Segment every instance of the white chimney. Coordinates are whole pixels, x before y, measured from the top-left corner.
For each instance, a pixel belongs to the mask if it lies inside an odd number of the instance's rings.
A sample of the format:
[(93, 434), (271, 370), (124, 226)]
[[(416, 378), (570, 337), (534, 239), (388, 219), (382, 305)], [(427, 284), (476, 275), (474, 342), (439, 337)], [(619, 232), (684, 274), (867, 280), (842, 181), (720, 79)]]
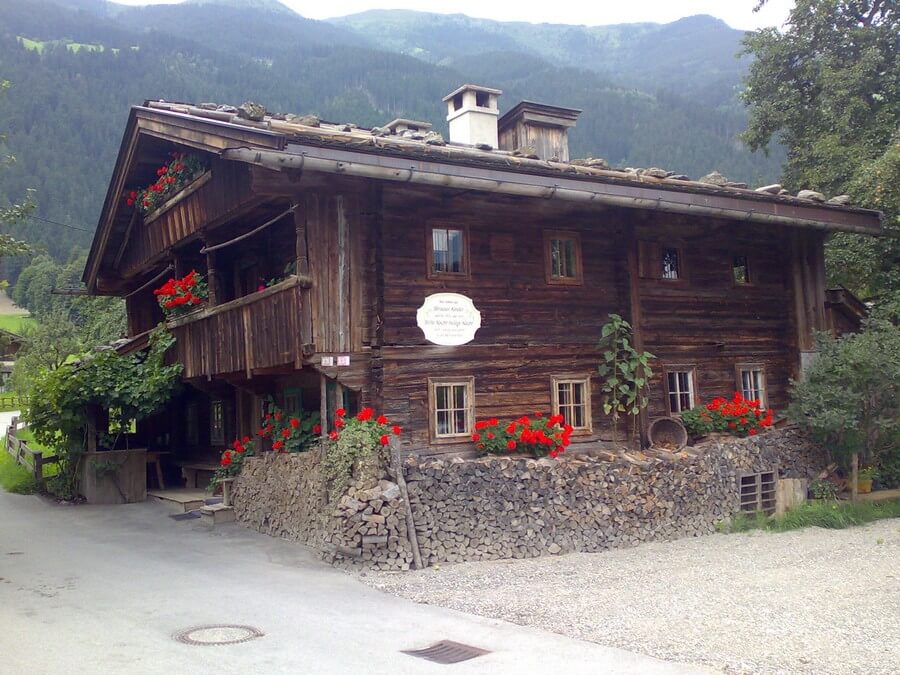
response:
[(448, 107), (449, 136), (451, 142), (472, 145), (485, 144), (494, 148), (498, 148), (498, 127), (497, 122), (499, 115), (498, 97), (502, 94), (501, 90), (470, 84), (465, 84), (443, 98)]

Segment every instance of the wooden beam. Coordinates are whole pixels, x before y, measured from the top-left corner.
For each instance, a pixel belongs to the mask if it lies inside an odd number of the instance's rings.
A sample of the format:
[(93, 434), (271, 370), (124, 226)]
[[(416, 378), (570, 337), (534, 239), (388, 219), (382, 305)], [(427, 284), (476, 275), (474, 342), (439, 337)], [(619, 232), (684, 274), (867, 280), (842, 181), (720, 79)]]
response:
[[(639, 261), (638, 256), (639, 244), (633, 227), (627, 241), (627, 272), (629, 288), (629, 317), (633, 332), (633, 341), (635, 349), (639, 352), (644, 351), (644, 343), (641, 325), (642, 321), (640, 295)], [(649, 417), (647, 408), (641, 408), (638, 419), (639, 431), (639, 443), (642, 448), (647, 447), (649, 443)]]

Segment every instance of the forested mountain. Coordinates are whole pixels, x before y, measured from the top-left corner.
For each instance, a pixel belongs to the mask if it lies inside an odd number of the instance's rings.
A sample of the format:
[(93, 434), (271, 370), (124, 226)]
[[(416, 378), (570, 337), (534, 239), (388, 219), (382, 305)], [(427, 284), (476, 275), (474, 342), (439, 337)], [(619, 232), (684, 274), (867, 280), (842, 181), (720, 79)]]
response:
[[(373, 125), (401, 116), (430, 120), (445, 130), (442, 96), (463, 82), (473, 81), (503, 88), (502, 109), (526, 98), (584, 109), (571, 140), (573, 156), (600, 156), (619, 166), (661, 166), (696, 176), (718, 169), (735, 180), (762, 182), (776, 177), (781, 158), (750, 154), (736, 139), (745, 119), (734, 97), (744, 65), (734, 57), (740, 34), (705, 16), (661, 26), (650, 24), (596, 28), (482, 22), (457, 16), (438, 21), (435, 16), (397, 12), (359, 15), (329, 23), (302, 18), (273, 0), (197, 0), (179, 5), (126, 7), (95, 0), (0, 0), (0, 77), (13, 83), (0, 105), (0, 133), (8, 132), (8, 150), (18, 158), (15, 166), (0, 173), (0, 202), (19, 200), (28, 186), (37, 189), (37, 216), (81, 229), (68, 228), (33, 219), (14, 227), (12, 233), (44, 247), (58, 260), (68, 260), (73, 248), (89, 244), (130, 105), (153, 99), (239, 103), (253, 99), (276, 111), (319, 114), (323, 119)], [(15, 277), (16, 265), (5, 260), (0, 276)]]

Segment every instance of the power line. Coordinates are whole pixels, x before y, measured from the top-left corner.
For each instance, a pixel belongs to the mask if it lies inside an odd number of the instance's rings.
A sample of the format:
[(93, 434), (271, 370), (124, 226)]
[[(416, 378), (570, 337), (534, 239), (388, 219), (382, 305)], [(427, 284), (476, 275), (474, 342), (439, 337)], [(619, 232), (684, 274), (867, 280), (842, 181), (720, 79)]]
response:
[(27, 215), (26, 218), (32, 219), (51, 224), (79, 231), (91, 233), (93, 230), (88, 229), (67, 224), (32, 215)]

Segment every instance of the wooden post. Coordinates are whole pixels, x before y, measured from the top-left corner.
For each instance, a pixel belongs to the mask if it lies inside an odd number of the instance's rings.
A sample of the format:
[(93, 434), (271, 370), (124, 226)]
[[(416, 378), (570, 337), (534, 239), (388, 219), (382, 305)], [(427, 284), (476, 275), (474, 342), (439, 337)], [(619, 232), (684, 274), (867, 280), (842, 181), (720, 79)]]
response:
[(219, 302), (218, 283), (216, 265), (216, 255), (213, 251), (206, 254), (207, 260), (207, 266), (208, 302), (209, 306), (216, 306)]
[(858, 453), (853, 453), (851, 460), (851, 501), (858, 501), (858, 481), (859, 459)]
[(328, 431), (328, 412), (327, 389), (327, 378), (323, 373), (320, 377), (320, 412), (321, 436), (323, 440), (326, 438)]
[(391, 445), (395, 478), (406, 506), (406, 512), (407, 532), (412, 550), (415, 568), (420, 569), (424, 568), (419, 547), (413, 514), (412, 506), (409, 498), (407, 486), (400, 457), (400, 449), (394, 447), (394, 443), (392, 440)]
[[(310, 270), (309, 265), (306, 215), (305, 210), (299, 208), (294, 211), (293, 215), (295, 226), (295, 271), (297, 275), (309, 277)], [(297, 358), (302, 358), (303, 346), (313, 344), (313, 332), (311, 298), (310, 288), (305, 287), (298, 290), (300, 299), (299, 318), (301, 348)]]
[[(627, 262), (627, 268), (629, 287), (629, 316), (633, 331), (633, 338), (634, 348), (641, 353), (644, 349), (641, 325), (641, 308), (640, 304), (638, 247), (640, 243), (636, 240), (633, 229), (628, 241)], [(638, 423), (639, 429), (639, 440), (641, 448), (646, 448), (649, 444), (649, 417), (646, 408), (642, 408), (639, 413)]]

